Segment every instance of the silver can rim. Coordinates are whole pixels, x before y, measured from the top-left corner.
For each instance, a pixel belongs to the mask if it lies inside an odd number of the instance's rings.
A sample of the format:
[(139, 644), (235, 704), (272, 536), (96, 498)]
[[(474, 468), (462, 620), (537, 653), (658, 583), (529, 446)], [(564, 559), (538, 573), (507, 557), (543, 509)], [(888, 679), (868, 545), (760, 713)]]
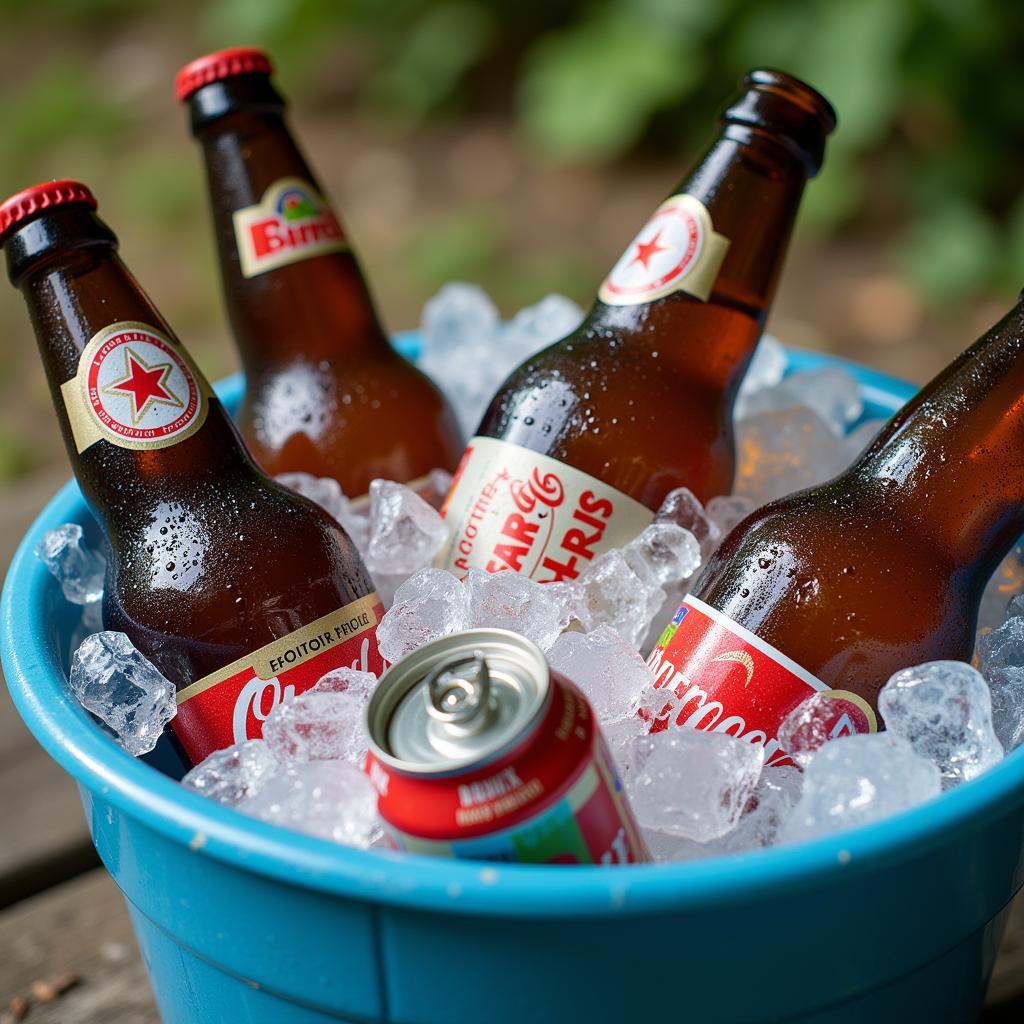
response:
[[(551, 692), (551, 673), (544, 653), (531, 640), (513, 631), (497, 628), (474, 628), (437, 638), (412, 651), (385, 671), (373, 691), (365, 712), (363, 721), (369, 752), (376, 761), (396, 772), (408, 775), (439, 777), (459, 774), (492, 762), (514, 747), (529, 733), (548, 706)], [(426, 762), (412, 762), (397, 758), (386, 749), (386, 732), (395, 710), (409, 692), (423, 681), (437, 663), (464, 648), (468, 652), (488, 643), (510, 649), (528, 657), (538, 680), (537, 696), (522, 727), (498, 746), (484, 754), (474, 753), (464, 758)]]

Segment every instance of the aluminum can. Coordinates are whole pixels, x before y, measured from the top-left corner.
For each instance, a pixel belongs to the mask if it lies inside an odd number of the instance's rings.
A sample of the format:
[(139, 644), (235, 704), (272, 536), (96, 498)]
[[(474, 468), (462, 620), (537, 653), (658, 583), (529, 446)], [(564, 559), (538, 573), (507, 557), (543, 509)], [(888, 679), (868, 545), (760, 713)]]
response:
[(366, 769), (379, 797), (379, 811), (394, 846), (408, 851), (453, 858), (561, 864), (624, 864), (650, 860), (589, 702), (569, 680), (550, 669), (539, 647), (517, 634), (500, 629), (474, 629), (429, 642), (390, 668), (381, 679), (367, 708), (368, 755)]

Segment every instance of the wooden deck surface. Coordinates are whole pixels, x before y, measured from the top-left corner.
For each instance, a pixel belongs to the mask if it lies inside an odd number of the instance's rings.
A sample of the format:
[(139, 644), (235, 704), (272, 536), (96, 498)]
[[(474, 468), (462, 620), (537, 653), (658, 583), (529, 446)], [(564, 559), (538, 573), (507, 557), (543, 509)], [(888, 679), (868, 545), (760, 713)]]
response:
[[(157, 1024), (159, 1019), (120, 893), (99, 864), (93, 851), (74, 784), (40, 749), (20, 721), (4, 686), (0, 688), (0, 985), (0, 1024), (11, 1024), (23, 1018), (28, 1024)], [(983, 1019), (986, 1024), (1020, 1024), (1024, 1019), (1024, 899), (1018, 898), (996, 966)], [(0, 503), (0, 566), (4, 570), (25, 527), (63, 480), (59, 475), (37, 479)]]

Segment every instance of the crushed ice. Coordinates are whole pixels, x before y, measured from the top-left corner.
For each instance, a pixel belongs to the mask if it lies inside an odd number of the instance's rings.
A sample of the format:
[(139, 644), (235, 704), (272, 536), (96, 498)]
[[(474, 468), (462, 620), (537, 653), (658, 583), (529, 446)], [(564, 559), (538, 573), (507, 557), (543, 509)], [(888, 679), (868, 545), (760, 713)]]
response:
[[(790, 714), (779, 736), (796, 765), (763, 766), (763, 749), (726, 735), (675, 729), (647, 736), (638, 708), (649, 713), (651, 673), (641, 656), (722, 539), (756, 507), (786, 492), (819, 483), (839, 472), (871, 442), (883, 421), (865, 420), (857, 381), (835, 366), (787, 373), (787, 355), (774, 337), (763, 338), (741, 388), (736, 408), (737, 492), (701, 503), (684, 487), (669, 493), (650, 526), (626, 546), (599, 556), (576, 580), (542, 586), (517, 575), (471, 571), (464, 582), (431, 565), (447, 534), (439, 510), (452, 480), (445, 470), (435, 470), (418, 493), (392, 481), (374, 481), (367, 501), (354, 502), (332, 481), (293, 472), (277, 480), (320, 505), (351, 535), (389, 608), (377, 631), (382, 654), (392, 662), (435, 638), (472, 627), (514, 628), (544, 649), (550, 664), (578, 685), (593, 704), (654, 858), (684, 860), (755, 849), (821, 836), (905, 810), (980, 774), (1024, 740), (1024, 554), (1017, 548), (994, 574), (981, 602), (976, 669), (962, 662), (934, 662), (897, 672), (881, 691), (879, 709), (888, 731), (870, 736), (831, 737), (830, 697), (817, 694)], [(360, 768), (365, 755), (362, 715), (376, 678), (343, 668), (275, 708), (265, 723), (264, 740), (250, 740), (211, 755), (182, 780), (189, 788), (254, 817), (352, 845), (370, 847), (382, 838), (371, 789)], [(105, 559), (85, 545), (80, 526), (69, 523), (46, 535), (36, 552), (83, 615), (75, 636), (70, 688), (134, 754), (150, 750), (174, 711), (174, 688), (121, 634), (100, 632)], [(475, 286), (453, 283), (423, 309), (421, 365), (449, 392), (466, 433), (472, 432), (497, 386), (523, 359), (570, 332), (583, 314), (570, 300), (551, 295), (503, 324), (490, 298)]]

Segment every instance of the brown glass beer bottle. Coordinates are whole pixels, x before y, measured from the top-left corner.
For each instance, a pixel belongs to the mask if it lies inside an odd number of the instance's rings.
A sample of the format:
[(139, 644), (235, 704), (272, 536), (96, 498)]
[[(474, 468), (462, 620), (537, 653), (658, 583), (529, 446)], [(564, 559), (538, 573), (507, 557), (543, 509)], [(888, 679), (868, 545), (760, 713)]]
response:
[(0, 205), (0, 235), (11, 280), (26, 300), (74, 473), (88, 505), (102, 525), (109, 545), (103, 616), (106, 629), (121, 630), (178, 688), (178, 713), (171, 725), (193, 764), (215, 750), (260, 734), (263, 719), (283, 696), (306, 689), (330, 669), (346, 664), (380, 672), (374, 627), (383, 610), (357, 552), (343, 529), (320, 508), (273, 483), (250, 460), (227, 414), (179, 341), (118, 257), (116, 236), (95, 213), (96, 201), (84, 184), (65, 181), (44, 184), (17, 194)]
[(834, 734), (877, 729), (874, 707), (879, 690), (896, 670), (934, 659), (970, 659), (984, 585), (1024, 530), (1024, 306), (1020, 304), (899, 411), (856, 462), (832, 482), (777, 500), (756, 511), (730, 533), (663, 634), (649, 660), (665, 702), (654, 699), (655, 727), (682, 725), (727, 732), (770, 745), (769, 757), (780, 757), (776, 735), (781, 720), (805, 698), (821, 690), (835, 697)]
[(241, 432), (257, 463), (270, 474), (298, 471), (335, 478), (350, 497), (362, 496), (376, 477), (414, 483), (437, 467), (453, 469), (463, 445), (453, 412), (434, 384), (391, 348), (380, 324), (360, 269), (336, 217), (290, 133), (284, 117), (285, 102), (270, 82), (271, 63), (260, 49), (234, 49), (210, 54), (183, 67), (176, 79), (176, 96), (189, 104), (192, 131), (204, 152), (225, 302), (246, 375), (246, 392), (237, 417)]
[(465, 452), (445, 507), (452, 538), (438, 563), (463, 576), (472, 565), (490, 571), (513, 570), (543, 582), (574, 578), (597, 554), (624, 543), (649, 524), (667, 492), (686, 485), (702, 500), (731, 491), (734, 469), (732, 408), (737, 389), (761, 334), (805, 183), (821, 166), (825, 139), (836, 123), (829, 102), (804, 83), (781, 72), (757, 70), (744, 77), (742, 95), (721, 115), (722, 131), (700, 163), (650, 218), (604, 281), (593, 309), (575, 332), (520, 366), (499, 390)]

